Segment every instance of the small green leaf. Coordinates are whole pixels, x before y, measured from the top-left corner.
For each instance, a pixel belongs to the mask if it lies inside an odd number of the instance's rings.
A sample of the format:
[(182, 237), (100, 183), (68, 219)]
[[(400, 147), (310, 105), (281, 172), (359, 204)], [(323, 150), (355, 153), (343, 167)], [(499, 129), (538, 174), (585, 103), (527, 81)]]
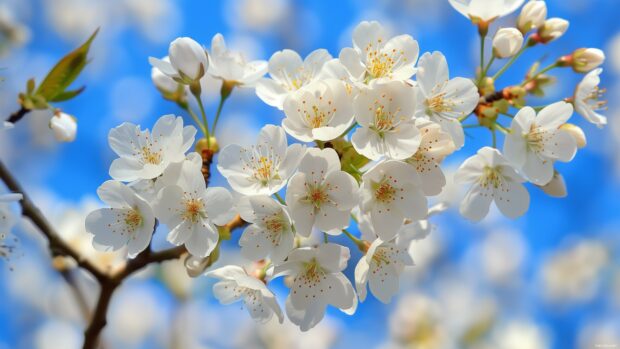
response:
[(32, 94), (35, 88), (35, 82), (34, 78), (32, 78), (27, 81), (27, 92), (28, 94)]
[(84, 44), (68, 54), (64, 57), (53, 67), (39, 86), (35, 94), (44, 98), (49, 101), (53, 101), (55, 97), (63, 93), (78, 76), (88, 62), (87, 57), (91, 44), (100, 29), (97, 29)]
[(75, 90), (64, 91), (57, 95), (52, 99), (51, 98), (50, 102), (60, 102), (68, 100), (73, 98), (82, 92), (83, 92), (86, 87), (87, 86), (83, 86)]

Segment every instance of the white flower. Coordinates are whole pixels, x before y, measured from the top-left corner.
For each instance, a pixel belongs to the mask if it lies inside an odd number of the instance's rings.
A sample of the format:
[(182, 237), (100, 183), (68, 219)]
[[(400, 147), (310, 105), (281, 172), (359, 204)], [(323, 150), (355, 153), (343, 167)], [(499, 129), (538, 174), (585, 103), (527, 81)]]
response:
[(567, 196), (567, 190), (565, 182), (563, 176), (558, 172), (554, 170), (554, 174), (551, 180), (546, 184), (542, 186), (538, 186), (543, 190), (543, 192), (552, 197), (562, 198)]
[(382, 240), (388, 241), (394, 238), (406, 218), (414, 220), (426, 218), (428, 210), (426, 198), (422, 190), (420, 180), (414, 168), (406, 163), (393, 160), (389, 160), (376, 165), (362, 176), (361, 197), (361, 210), (363, 214), (369, 214), (372, 226)]
[(580, 73), (586, 73), (596, 68), (602, 64), (605, 59), (605, 55), (603, 51), (599, 49), (595, 48), (582, 48), (574, 51), (572, 55), (572, 59), (571, 64), (574, 71)]
[(340, 230), (348, 226), (351, 211), (358, 201), (358, 185), (354, 178), (346, 172), (340, 170), (341, 166), (337, 153), (331, 148), (322, 149), (310, 148), (300, 163), (298, 172), (290, 179), (286, 194), (286, 201), (298, 233), (305, 237), (309, 236), (314, 226), (320, 230), (332, 234), (340, 234)]
[(212, 38), (210, 57), (210, 65), (208, 71), (214, 77), (242, 86), (253, 86), (267, 71), (268, 67), (266, 61), (259, 60), (255, 61), (247, 62), (244, 56), (239, 52), (232, 51), (227, 48), (223, 35), (219, 33)]
[(100, 199), (110, 207), (95, 210), (86, 217), (85, 226), (87, 232), (93, 234), (93, 248), (102, 251), (114, 251), (126, 246), (130, 258), (135, 257), (149, 245), (155, 226), (155, 217), (150, 205), (131, 189), (120, 182), (110, 180), (103, 183), (97, 190)]
[(558, 102), (550, 105), (541, 110), (538, 114), (530, 107), (521, 108), (511, 123), (511, 132), (506, 135), (504, 146), (504, 154), (516, 167), (520, 169), (531, 182), (538, 185), (543, 185), (549, 182), (553, 176), (553, 163), (557, 160), (565, 162), (571, 161), (576, 153), (577, 147), (576, 140), (566, 131), (559, 128), (570, 118), (573, 112), (573, 105), (563, 102)]
[(120, 158), (113, 161), (110, 170), (111, 178), (122, 181), (132, 181), (140, 179), (152, 179), (158, 177), (170, 163), (182, 161), (185, 157), (185, 152), (193, 145), (196, 129), (192, 126), (183, 127), (183, 118), (172, 115), (165, 115), (158, 119), (151, 132), (147, 130), (142, 131), (139, 125), (124, 123), (110, 131), (108, 138), (110, 146)]
[(17, 218), (15, 214), (11, 211), (10, 204), (13, 202), (21, 200), (23, 198), (22, 194), (16, 193), (9, 194), (4, 194), (0, 195), (0, 242), (6, 238), (12, 228), (16, 223)]
[(451, 138), (447, 133), (443, 132), (440, 125), (427, 120), (417, 119), (416, 123), (421, 135), (421, 141), (416, 153), (405, 161), (411, 165), (417, 172), (421, 182), (421, 188), (427, 196), (439, 195), (446, 183), (445, 175), (439, 165), (445, 157), (451, 154), (455, 148)]
[(543, 43), (547, 43), (555, 40), (560, 37), (565, 33), (569, 26), (569, 22), (563, 19), (559, 18), (551, 18), (547, 19), (539, 29), (537, 33), (540, 39)]
[(449, 0), (451, 6), (467, 18), (474, 20), (491, 21), (509, 14), (515, 11), (525, 0), (494, 0), (490, 1), (486, 0)]
[(356, 129), (351, 138), (352, 144), (359, 153), (373, 160), (378, 160), (384, 157), (392, 159), (404, 159), (414, 154), (420, 144), (420, 135), (414, 121), (415, 105), (415, 90), (404, 82), (394, 81), (385, 83), (372, 83), (370, 87), (361, 91), (354, 101), (355, 118), (361, 127)]
[(526, 3), (523, 7), (521, 11), (517, 20), (517, 26), (522, 33), (524, 34), (530, 31), (530, 30), (539, 28), (543, 24), (546, 19), (547, 15), (547, 9), (545, 1), (539, 0), (531, 0)]
[(599, 89), (600, 75), (603, 71), (602, 68), (598, 68), (585, 75), (581, 82), (577, 85), (573, 99), (574, 106), (576, 111), (590, 122), (596, 125), (600, 128), (607, 124), (607, 118), (599, 113), (597, 112), (606, 108), (607, 101), (601, 100), (601, 98), (605, 91), (604, 89)]
[(299, 326), (302, 331), (307, 331), (321, 321), (324, 316), (327, 305), (331, 304), (351, 316), (357, 308), (357, 298), (351, 282), (346, 278), (342, 272), (346, 267), (351, 252), (346, 247), (331, 243), (327, 243), (314, 247), (307, 247), (294, 250), (290, 253), (286, 262), (274, 268), (274, 276), (289, 275), (293, 277), (292, 287), (286, 302), (286, 311), (289, 318), (293, 323)]
[(14, 124), (6, 121), (4, 121), (2, 125), (0, 127), (0, 131), (3, 130), (5, 130), (10, 129), (14, 127)]
[(228, 265), (223, 267), (206, 273), (207, 276), (216, 278), (221, 280), (214, 284), (213, 291), (214, 296), (223, 304), (227, 305), (238, 301), (242, 299), (245, 306), (253, 319), (261, 323), (265, 323), (272, 319), (274, 312), (281, 324), (284, 319), (280, 307), (276, 301), (275, 296), (265, 285), (262, 281), (248, 275), (242, 267), (232, 265)]
[(190, 84), (199, 80), (206, 72), (209, 66), (209, 62), (207, 54), (204, 48), (192, 39), (187, 37), (182, 37), (174, 40), (169, 47), (169, 61), (158, 59), (153, 57), (149, 57), (150, 64), (179, 83)]
[(256, 86), (256, 94), (267, 104), (282, 110), (286, 97), (306, 85), (318, 80), (318, 76), (325, 63), (333, 58), (325, 49), (318, 49), (310, 53), (303, 61), (299, 54), (293, 50), (285, 49), (274, 53), (269, 60), (268, 67), (270, 78), (263, 78), (259, 80)]
[(242, 219), (250, 224), (244, 231), (239, 241), (241, 248), (241, 252), (246, 258), (257, 261), (271, 255), (271, 260), (276, 264), (282, 262), (294, 247), (294, 242), (295, 234), (292, 228), (292, 222), (286, 207), (277, 202), (268, 196), (263, 195), (257, 196), (242, 197), (238, 202), (237, 207)]
[(219, 187), (206, 187), (201, 170), (202, 163), (189, 160), (169, 166), (164, 173), (161, 180), (168, 182), (167, 178), (173, 178), (177, 181), (169, 184), (159, 191), (154, 208), (157, 218), (170, 229), (168, 236), (168, 241), (176, 245), (184, 244), (191, 255), (199, 257), (204, 257), (210, 254), (216, 246), (219, 238), (218, 228), (213, 224), (223, 226), (234, 217), (233, 202), (232, 196), (226, 189)]
[(396, 80), (404, 81), (412, 77), (416, 71), (415, 66), (419, 53), (418, 43), (409, 35), (399, 35), (388, 40), (386, 31), (379, 22), (374, 21), (370, 22), (363, 21), (353, 30), (353, 48), (344, 48), (340, 53), (339, 57), (340, 61), (347, 69), (355, 81), (361, 83), (368, 83), (373, 80), (383, 81)]
[(218, 169), (222, 175), (226, 178), (233, 189), (238, 192), (245, 195), (271, 195), (284, 187), (289, 177), (293, 174), (305, 152), (305, 147), (299, 144), (294, 144), (287, 148), (286, 132), (280, 127), (272, 125), (266, 125), (261, 129), (256, 146), (245, 147), (235, 144), (228, 145), (221, 152), (219, 156)]
[(70, 142), (74, 141), (76, 136), (77, 130), (77, 123), (74, 117), (65, 113), (58, 111), (56, 111), (50, 120), (49, 125), (53, 132), (55, 139), (60, 142)]
[[(179, 83), (169, 76), (163, 73), (160, 69), (155, 66), (153, 66), (151, 70), (151, 78), (153, 83), (158, 90), (165, 94), (171, 94), (176, 93), (179, 89)], [(170, 62), (169, 57), (167, 56), (161, 60), (165, 62)]]
[(420, 95), (417, 99), (417, 111), (416, 116), (420, 117), (426, 115), (432, 121), (439, 123), (442, 127), (452, 138), (457, 150), (464, 145), (464, 133), (458, 118), (465, 116), (472, 112), (477, 105), (479, 100), (478, 90), (473, 82), (469, 79), (458, 77), (450, 79), (447, 62), (443, 54), (437, 51), (432, 53), (425, 53), (420, 59), (417, 76), (418, 88)]
[(515, 28), (500, 28), (496, 33), (493, 39), (493, 53), (496, 57), (501, 58), (505, 58), (514, 56), (521, 48), (523, 44), (523, 36), (521, 32)]
[(494, 201), (499, 210), (508, 217), (515, 218), (525, 214), (529, 205), (529, 194), (522, 184), (524, 180), (498, 150), (490, 147), (483, 147), (473, 156), (469, 158), (460, 166), (455, 175), (455, 181), (462, 183), (473, 183), (460, 205), (460, 214), (473, 221), (479, 221), (487, 215), (491, 202)]
[(366, 297), (366, 288), (368, 283), (372, 294), (383, 303), (389, 303), (392, 297), (398, 292), (400, 275), (403, 271), (405, 266), (413, 266), (414, 263), (407, 250), (408, 244), (397, 244), (393, 241), (385, 242), (380, 239), (375, 239), (369, 247), (365, 255), (361, 257), (355, 269), (355, 273), (356, 289), (358, 293), (360, 301), (364, 301)]
[(284, 110), (286, 117), (282, 123), (283, 128), (292, 136), (303, 142), (309, 142), (314, 140), (327, 141), (334, 139), (342, 135), (352, 123), (353, 119), (352, 100), (346, 90), (345, 83), (334, 79), (328, 79), (321, 81), (315, 81), (290, 94), (284, 102)]

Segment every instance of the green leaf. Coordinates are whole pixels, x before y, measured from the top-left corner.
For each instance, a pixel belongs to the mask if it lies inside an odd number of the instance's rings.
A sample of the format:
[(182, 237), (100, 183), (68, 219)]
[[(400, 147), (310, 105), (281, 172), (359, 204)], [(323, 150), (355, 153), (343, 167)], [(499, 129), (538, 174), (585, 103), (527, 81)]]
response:
[(55, 97), (63, 93), (69, 86), (79, 75), (88, 62), (87, 57), (91, 44), (100, 29), (97, 29), (89, 38), (86, 42), (76, 49), (65, 56), (53, 67), (39, 86), (35, 94), (40, 96), (49, 101), (53, 101)]
[(27, 93), (31, 95), (35, 88), (35, 82), (34, 78), (32, 78), (27, 81)]
[(83, 92), (86, 87), (87, 86), (83, 86), (75, 90), (64, 91), (59, 94), (57, 94), (54, 98), (49, 101), (51, 102), (60, 102), (68, 100), (73, 98), (82, 92)]

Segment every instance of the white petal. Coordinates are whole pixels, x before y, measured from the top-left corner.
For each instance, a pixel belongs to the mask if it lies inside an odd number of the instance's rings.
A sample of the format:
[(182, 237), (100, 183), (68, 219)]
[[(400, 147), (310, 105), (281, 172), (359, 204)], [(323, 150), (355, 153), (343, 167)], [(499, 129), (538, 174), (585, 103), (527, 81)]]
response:
[(522, 169), (524, 173), (532, 183), (539, 185), (543, 185), (548, 183), (552, 179), (553, 175), (553, 162), (550, 160), (544, 160), (540, 158), (537, 154), (533, 153), (527, 153), (526, 161)]
[(186, 248), (191, 255), (201, 257), (205, 257), (211, 253), (215, 247), (219, 238), (218, 230), (207, 220), (202, 220), (201, 222), (195, 223), (194, 232), (191, 236), (185, 243)]
[(493, 199), (493, 190), (489, 187), (483, 187), (476, 183), (471, 186), (460, 206), (460, 213), (465, 217), (473, 221), (479, 221), (487, 215), (490, 207), (490, 204)]
[(522, 184), (511, 181), (503, 181), (501, 186), (495, 190), (495, 203), (499, 210), (506, 216), (513, 219), (521, 216), (528, 210), (530, 198), (528, 192)]

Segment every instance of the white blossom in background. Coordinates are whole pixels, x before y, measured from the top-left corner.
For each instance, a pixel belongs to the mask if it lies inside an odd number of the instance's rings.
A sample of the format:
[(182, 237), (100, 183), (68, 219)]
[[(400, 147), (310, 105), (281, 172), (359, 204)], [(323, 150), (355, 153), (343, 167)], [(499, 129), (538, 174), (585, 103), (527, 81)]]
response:
[(368, 88), (362, 89), (360, 93), (355, 99), (354, 103), (355, 117), (360, 127), (355, 130), (351, 138), (351, 142), (357, 151), (368, 158), (374, 160), (385, 158), (401, 160), (412, 156), (417, 150), (420, 143), (420, 133), (415, 124), (414, 116), (416, 104), (414, 88), (401, 81), (393, 81), (384, 83), (373, 83)]
[(474, 83), (469, 79), (458, 77), (450, 79), (447, 62), (443, 54), (436, 51), (431, 54), (427, 52), (421, 57), (418, 65), (417, 80), (418, 93), (416, 115), (418, 117), (427, 117), (431, 120), (441, 125), (444, 130), (451, 136), (457, 149), (461, 148), (464, 144), (464, 133), (459, 118), (470, 114), (476, 106), (479, 100), (478, 90)]
[(607, 124), (607, 118), (598, 112), (602, 110), (606, 110), (607, 101), (601, 99), (605, 91), (604, 89), (599, 89), (600, 79), (600, 75), (604, 70), (601, 68), (597, 68), (586, 74), (582, 80), (577, 86), (573, 98), (573, 102), (576, 112), (583, 116), (588, 121), (594, 124), (600, 128)]
[(506, 216), (510, 218), (516, 218), (524, 214), (528, 210), (530, 200), (529, 193), (523, 185), (524, 180), (498, 150), (490, 147), (483, 147), (473, 156), (469, 158), (460, 166), (455, 175), (455, 181), (462, 183), (472, 183), (460, 206), (460, 214), (473, 221), (481, 221), (488, 213), (491, 202), (495, 202), (498, 209)]
[(209, 60), (206, 50), (202, 46), (192, 39), (187, 37), (182, 37), (174, 40), (169, 47), (169, 61), (158, 59), (153, 57), (149, 57), (149, 63), (179, 83), (189, 84), (198, 81), (206, 73), (209, 66)]
[(539, 29), (537, 33), (543, 43), (547, 43), (555, 40), (561, 37), (567, 30), (569, 26), (569, 21), (559, 18), (551, 18), (547, 19)]
[(374, 230), (383, 241), (388, 241), (394, 238), (406, 219), (416, 220), (426, 218), (428, 212), (427, 200), (421, 187), (421, 182), (414, 168), (405, 162), (390, 160), (378, 164), (364, 174), (362, 178), (360, 207), (362, 214), (368, 214)]
[(565, 181), (563, 177), (560, 173), (555, 170), (552, 178), (547, 184), (540, 186), (544, 193), (552, 197), (562, 198), (567, 196), (567, 190)]
[(530, 321), (520, 319), (518, 320), (513, 320), (499, 327), (493, 334), (490, 344), (492, 348), (505, 349), (540, 348), (550, 348), (550, 341), (546, 332), (542, 327)]
[(357, 307), (357, 297), (350, 282), (342, 272), (345, 268), (350, 257), (350, 250), (346, 247), (331, 243), (327, 243), (312, 247), (305, 247), (294, 250), (290, 253), (286, 262), (275, 267), (273, 271), (274, 277), (288, 275), (293, 277), (291, 289), (286, 301), (286, 312), (290, 320), (295, 324), (299, 326), (302, 331), (306, 331), (317, 325), (324, 316), (327, 305), (332, 305), (349, 315), (353, 314)]
[(51, 118), (49, 124), (50, 128), (52, 131), (56, 140), (60, 142), (70, 142), (74, 141), (77, 133), (77, 123), (74, 117), (65, 113), (58, 111), (56, 111)]
[(519, 110), (511, 124), (511, 132), (507, 134), (504, 146), (504, 154), (530, 181), (538, 185), (544, 185), (552, 179), (554, 171), (553, 167), (554, 161), (559, 160), (565, 162), (571, 161), (575, 155), (577, 150), (576, 140), (571, 134), (560, 128), (570, 117), (574, 111), (572, 105), (564, 102), (557, 102), (546, 107), (537, 114), (531, 107), (525, 107)]
[(353, 31), (353, 48), (348, 47), (341, 50), (339, 57), (340, 61), (347, 69), (355, 82), (366, 84), (374, 80), (381, 82), (393, 80), (405, 81), (411, 78), (416, 72), (415, 64), (419, 54), (419, 45), (410, 35), (401, 35), (389, 38), (386, 31), (379, 22), (374, 21), (370, 22), (362, 21)]
[(280, 127), (272, 125), (266, 125), (260, 130), (256, 146), (245, 147), (235, 144), (228, 145), (220, 151), (217, 167), (221, 174), (227, 179), (233, 190), (245, 195), (271, 195), (277, 192), (285, 186), (289, 178), (295, 171), (305, 152), (305, 147), (299, 144), (288, 146), (285, 131)]
[(0, 131), (10, 129), (14, 127), (15, 126), (11, 123), (6, 121), (2, 121), (4, 122), (0, 125)]
[(93, 247), (98, 250), (105, 251), (114, 251), (126, 246), (129, 258), (133, 258), (148, 246), (155, 228), (155, 218), (151, 206), (131, 189), (120, 182), (110, 180), (105, 182), (98, 188), (97, 192), (101, 200), (110, 207), (96, 210), (92, 212), (86, 217), (85, 226), (87, 232), (93, 234)]
[(492, 1), (484, 0), (449, 0), (452, 7), (464, 16), (472, 21), (476, 21), (480, 20), (488, 22), (507, 15), (513, 12), (522, 5), (525, 0), (496, 0)]
[(22, 199), (22, 195), (18, 193), (13, 193), (9, 194), (0, 194), (0, 242), (6, 238), (17, 221), (18, 216), (13, 213), (10, 206), (12, 202), (16, 202)]
[(273, 199), (266, 195), (256, 196), (242, 197), (237, 204), (237, 208), (242, 219), (250, 224), (244, 231), (239, 240), (242, 255), (251, 260), (256, 261), (270, 256), (272, 261), (276, 263), (283, 261), (294, 247), (295, 234), (293, 231), (293, 223), (288, 212), (287, 207), (277, 202)]
[(233, 202), (232, 196), (226, 189), (219, 187), (212, 187), (206, 188), (204, 179), (201, 170), (202, 164), (187, 160), (182, 162), (179, 171), (173, 166), (169, 166), (177, 174), (175, 183), (171, 183), (160, 190), (154, 208), (157, 218), (170, 229), (168, 236), (168, 241), (175, 245), (184, 244), (190, 254), (199, 257), (207, 257), (216, 246), (219, 238), (218, 230), (215, 224), (223, 226), (234, 217)]
[(446, 157), (454, 152), (455, 148), (451, 137), (445, 132), (444, 132), (439, 124), (423, 119), (416, 119), (416, 126), (419, 130), (421, 137), (420, 143), (415, 153), (405, 161), (413, 167), (417, 172), (421, 182), (421, 188), (427, 196), (439, 195), (446, 184), (446, 179), (440, 164)]
[(264, 76), (268, 69), (267, 62), (260, 60), (252, 61), (248, 62), (242, 53), (231, 50), (227, 48), (223, 35), (219, 33), (212, 38), (210, 57), (210, 65), (208, 69), (208, 73), (215, 77), (236, 85), (245, 86), (254, 86), (258, 80)]
[(160, 176), (170, 163), (182, 161), (185, 157), (185, 152), (193, 145), (196, 131), (193, 126), (183, 126), (183, 118), (172, 115), (165, 115), (158, 119), (152, 130), (141, 130), (139, 125), (126, 122), (111, 130), (108, 136), (109, 145), (119, 157), (112, 162), (110, 169), (110, 177), (120, 181), (133, 181), (141, 179), (152, 179)]
[(286, 201), (293, 219), (297, 233), (305, 237), (309, 236), (313, 227), (333, 235), (340, 234), (341, 229), (348, 227), (351, 210), (358, 204), (358, 184), (350, 174), (340, 170), (341, 166), (338, 154), (331, 148), (322, 149), (310, 148), (300, 163), (298, 172), (290, 179), (286, 194)]
[(570, 63), (574, 71), (578, 73), (587, 73), (598, 67), (604, 63), (605, 59), (605, 55), (603, 51), (599, 49), (595, 48), (581, 48), (574, 51), (572, 55), (572, 60)]
[(318, 49), (312, 52), (303, 60), (299, 54), (293, 50), (285, 49), (274, 53), (269, 60), (268, 64), (269, 78), (261, 78), (256, 85), (256, 95), (267, 104), (282, 110), (286, 97), (304, 86), (320, 79), (319, 75), (325, 63), (331, 60), (332, 56), (324, 49)]
[(365, 255), (361, 257), (355, 269), (355, 276), (356, 288), (360, 301), (365, 301), (367, 290), (367, 284), (375, 297), (384, 303), (389, 303), (391, 299), (399, 290), (399, 278), (405, 266), (413, 266), (414, 262), (407, 250), (408, 244), (402, 242), (397, 244), (393, 241), (383, 241), (380, 239), (375, 239), (369, 247)]
[[(151, 70), (151, 79), (154, 85), (157, 89), (163, 93), (168, 94), (172, 94), (178, 91), (180, 84), (171, 77), (163, 73), (160, 69), (155, 66), (153, 66)], [(170, 62), (169, 56), (165, 56), (167, 57), (162, 58), (162, 61), (166, 62)]]
[(519, 15), (517, 19), (517, 26), (523, 35), (533, 29), (536, 29), (543, 25), (546, 19), (547, 15), (547, 9), (545, 1), (541, 0), (530, 0), (523, 6)]
[(274, 295), (265, 285), (262, 281), (248, 275), (242, 267), (232, 265), (228, 265), (221, 268), (210, 271), (206, 273), (207, 276), (216, 278), (221, 280), (214, 284), (213, 289), (214, 296), (223, 304), (230, 304), (242, 300), (252, 318), (259, 322), (264, 323), (268, 322), (275, 314), (281, 324), (283, 321), (283, 315)]
[(351, 125), (354, 120), (351, 96), (346, 92), (346, 84), (334, 78), (310, 83), (300, 88), (288, 96), (284, 102), (284, 111), (286, 116), (282, 122), (282, 126), (288, 134), (303, 142), (309, 142), (314, 140), (327, 141), (332, 140), (342, 135)]

